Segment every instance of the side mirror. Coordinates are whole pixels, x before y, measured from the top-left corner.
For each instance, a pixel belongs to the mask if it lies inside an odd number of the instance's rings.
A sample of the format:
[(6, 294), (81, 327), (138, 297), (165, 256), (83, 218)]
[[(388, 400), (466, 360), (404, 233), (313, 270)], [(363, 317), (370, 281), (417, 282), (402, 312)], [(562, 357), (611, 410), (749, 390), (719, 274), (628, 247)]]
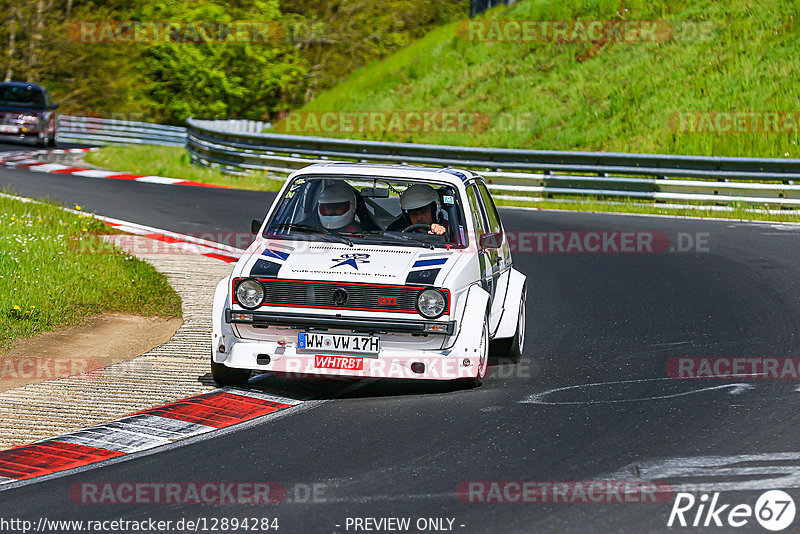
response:
[(503, 235), (502, 232), (496, 232), (494, 233), (486, 233), (481, 235), (479, 239), (479, 245), (481, 250), (492, 250), (501, 248), (503, 239)]
[(256, 235), (258, 234), (262, 225), (264, 221), (262, 220), (253, 219), (251, 222), (251, 234)]

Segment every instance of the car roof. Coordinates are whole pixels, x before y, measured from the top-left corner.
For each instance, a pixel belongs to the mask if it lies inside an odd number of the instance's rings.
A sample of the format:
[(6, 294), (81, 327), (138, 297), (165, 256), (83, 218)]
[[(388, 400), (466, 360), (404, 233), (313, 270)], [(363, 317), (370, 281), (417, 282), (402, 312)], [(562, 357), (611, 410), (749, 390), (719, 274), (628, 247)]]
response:
[(23, 82), (15, 81), (4, 81), (0, 82), (0, 86), (30, 87), (35, 89), (44, 90), (44, 88), (38, 84), (32, 83)]
[(464, 183), (479, 176), (471, 171), (462, 169), (429, 167), (395, 164), (336, 162), (326, 162), (311, 165), (294, 172), (293, 176), (312, 174), (322, 174), (368, 176), (378, 176), (388, 178), (402, 178), (422, 180), (444, 181), (456, 185)]

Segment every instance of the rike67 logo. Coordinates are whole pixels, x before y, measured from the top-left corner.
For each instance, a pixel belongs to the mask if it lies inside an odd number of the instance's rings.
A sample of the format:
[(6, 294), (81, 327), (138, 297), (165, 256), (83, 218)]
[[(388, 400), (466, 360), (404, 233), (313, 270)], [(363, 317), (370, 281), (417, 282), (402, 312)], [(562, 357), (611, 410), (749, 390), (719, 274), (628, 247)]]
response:
[(668, 527), (678, 526), (687, 527), (729, 527), (738, 528), (752, 523), (753, 519), (764, 528), (771, 531), (782, 531), (791, 525), (795, 518), (796, 510), (793, 498), (782, 490), (770, 490), (760, 495), (753, 506), (744, 503), (734, 504), (721, 502), (719, 491), (712, 494), (701, 494), (698, 498), (695, 494), (681, 492), (677, 494), (667, 523)]

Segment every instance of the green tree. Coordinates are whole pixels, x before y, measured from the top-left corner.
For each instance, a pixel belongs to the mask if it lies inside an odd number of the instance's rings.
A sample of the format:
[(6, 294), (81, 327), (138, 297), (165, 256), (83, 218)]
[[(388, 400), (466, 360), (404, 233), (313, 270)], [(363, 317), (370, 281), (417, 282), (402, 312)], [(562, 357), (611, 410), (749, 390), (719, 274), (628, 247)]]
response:
[(310, 66), (303, 94), (297, 96), (303, 101), (309, 100), (321, 90), (331, 87), (358, 68), (408, 45), (434, 27), (466, 16), (469, 11), (469, 2), (465, 0), (438, 0), (423, 2), (416, 0), (386, 0), (379, 2), (368, 0), (285, 0), (281, 5), (283, 12), (299, 16), (309, 30), (306, 34), (299, 34), (296, 42)]

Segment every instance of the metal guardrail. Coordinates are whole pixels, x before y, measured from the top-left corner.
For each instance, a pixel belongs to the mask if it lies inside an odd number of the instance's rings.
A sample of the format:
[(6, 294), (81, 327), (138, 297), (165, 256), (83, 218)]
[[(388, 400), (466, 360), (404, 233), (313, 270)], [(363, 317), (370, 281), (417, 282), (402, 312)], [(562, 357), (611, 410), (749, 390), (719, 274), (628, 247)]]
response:
[[(164, 125), (151, 123), (79, 116), (60, 115), (58, 119), (57, 131), (59, 140), (85, 142), (100, 144), (114, 144), (119, 143), (182, 146), (186, 145), (187, 131), (186, 127)], [(270, 122), (246, 120), (225, 119), (219, 120), (198, 121), (208, 128), (235, 133), (259, 133), (271, 126)]]
[(201, 120), (195, 119), (194, 122), (200, 126), (214, 130), (218, 130), (236, 133), (253, 133), (257, 134), (262, 132), (266, 129), (271, 127), (271, 123), (263, 121), (246, 120), (238, 119), (206, 120)]
[(218, 167), (227, 172), (240, 173), (256, 170), (286, 173), (324, 160), (395, 163), (444, 167), (451, 166), (478, 170), (493, 190), (528, 197), (545, 197), (553, 195), (569, 195), (709, 203), (718, 204), (752, 203), (791, 207), (800, 207), (800, 186), (793, 183), (800, 178), (800, 159), (742, 158), (591, 152), (566, 152), (380, 142), (260, 133), (234, 133), (217, 128), (207, 122), (189, 118), (187, 122), (187, 148), (193, 161), (201, 165)]
[(119, 143), (173, 146), (186, 146), (186, 127), (164, 125), (141, 122), (78, 116), (59, 115), (57, 126), (58, 141), (84, 142), (95, 144), (115, 144)]

